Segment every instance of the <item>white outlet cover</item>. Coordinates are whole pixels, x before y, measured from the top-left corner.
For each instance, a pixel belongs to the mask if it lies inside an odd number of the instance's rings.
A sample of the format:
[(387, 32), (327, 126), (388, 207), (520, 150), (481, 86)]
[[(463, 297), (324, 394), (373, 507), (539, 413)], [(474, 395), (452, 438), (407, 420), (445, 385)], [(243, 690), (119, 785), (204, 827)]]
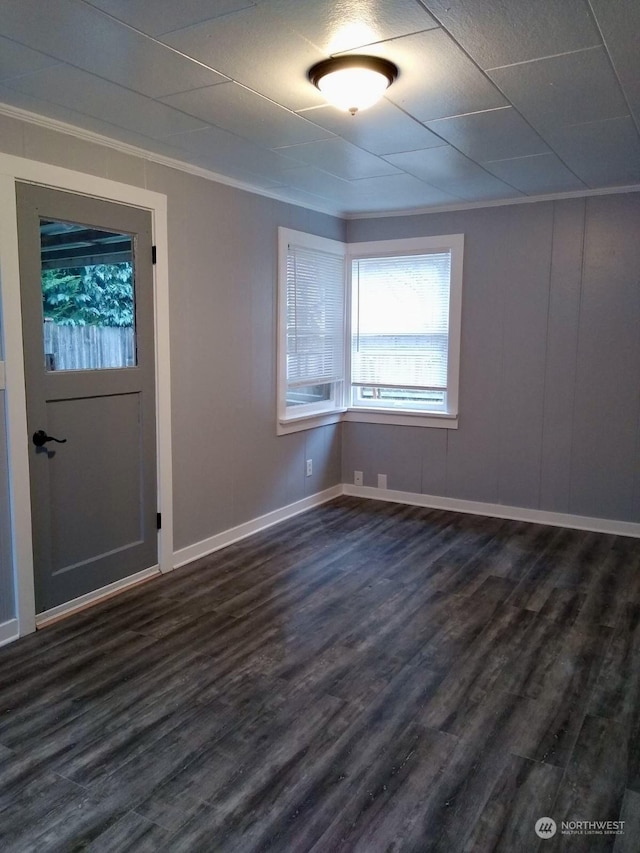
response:
[(387, 487), (387, 475), (385, 474), (378, 474), (378, 488), (382, 489), (386, 489)]

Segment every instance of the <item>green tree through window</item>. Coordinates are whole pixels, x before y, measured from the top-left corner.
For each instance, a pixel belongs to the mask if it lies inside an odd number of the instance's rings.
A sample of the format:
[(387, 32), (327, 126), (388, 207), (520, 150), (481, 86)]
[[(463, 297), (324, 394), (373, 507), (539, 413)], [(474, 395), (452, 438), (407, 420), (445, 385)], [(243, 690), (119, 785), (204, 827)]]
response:
[(58, 325), (77, 326), (134, 327), (133, 270), (130, 261), (117, 264), (104, 264), (72, 268), (42, 270), (43, 311), (45, 319), (51, 320)]

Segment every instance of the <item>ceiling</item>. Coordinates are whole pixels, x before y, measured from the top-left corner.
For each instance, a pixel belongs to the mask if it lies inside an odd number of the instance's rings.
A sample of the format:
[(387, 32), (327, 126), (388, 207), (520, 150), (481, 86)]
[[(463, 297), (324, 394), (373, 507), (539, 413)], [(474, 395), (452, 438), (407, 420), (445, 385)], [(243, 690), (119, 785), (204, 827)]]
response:
[[(179, 0), (0, 0), (0, 102), (43, 115), (210, 171), (293, 202), (344, 215), (479, 203), (640, 184), (640, 2), (633, 0)], [(305, 76), (311, 64), (343, 52), (364, 52), (392, 60), (401, 72), (381, 103), (353, 117), (327, 105)]]

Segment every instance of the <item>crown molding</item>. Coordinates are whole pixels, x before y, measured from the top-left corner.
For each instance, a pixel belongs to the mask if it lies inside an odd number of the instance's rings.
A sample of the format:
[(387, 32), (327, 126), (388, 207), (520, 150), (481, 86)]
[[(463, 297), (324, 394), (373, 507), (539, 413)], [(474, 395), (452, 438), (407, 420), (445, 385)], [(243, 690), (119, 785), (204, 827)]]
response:
[(640, 191), (640, 184), (628, 185), (540, 195), (486, 201), (455, 203), (445, 205), (387, 211), (380, 211), (340, 214), (341, 218), (350, 221), (355, 220), (394, 217), (413, 216), (488, 208), (580, 198), (636, 192)]
[(256, 186), (190, 163), (112, 138), (65, 122), (4, 103), (0, 103), (0, 115), (5, 115), (34, 125), (53, 130), (164, 166), (217, 183), (287, 204), (300, 207), (348, 221), (367, 219), (416, 216), (550, 201), (635, 192), (640, 191), (640, 184), (565, 192), (487, 201), (451, 203), (446, 205), (379, 211), (350, 212), (333, 209), (323, 204), (321, 199), (306, 202), (300, 199), (291, 199), (276, 187), (269, 189)]
[(293, 200), (278, 192), (276, 188), (269, 189), (253, 185), (179, 159), (157, 153), (152, 150), (126, 143), (111, 137), (73, 125), (63, 121), (0, 102), (0, 114), (51, 130), (57, 131), (81, 140), (100, 145), (156, 164), (165, 166), (188, 174), (254, 194), (335, 217), (344, 218), (340, 213), (319, 204), (306, 203), (302, 200)]

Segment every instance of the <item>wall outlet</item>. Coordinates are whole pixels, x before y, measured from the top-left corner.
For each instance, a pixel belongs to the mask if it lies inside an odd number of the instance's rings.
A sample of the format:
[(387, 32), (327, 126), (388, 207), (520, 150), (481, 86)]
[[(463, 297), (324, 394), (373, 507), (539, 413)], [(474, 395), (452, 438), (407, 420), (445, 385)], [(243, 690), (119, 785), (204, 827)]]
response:
[(313, 472), (313, 466), (312, 459), (307, 459), (306, 462), (306, 475), (307, 477), (312, 476)]
[(378, 479), (378, 488), (383, 489), (387, 489), (387, 475), (385, 474), (378, 474), (377, 481)]
[(357, 486), (363, 486), (363, 472), (361, 471), (354, 471), (354, 485)]

